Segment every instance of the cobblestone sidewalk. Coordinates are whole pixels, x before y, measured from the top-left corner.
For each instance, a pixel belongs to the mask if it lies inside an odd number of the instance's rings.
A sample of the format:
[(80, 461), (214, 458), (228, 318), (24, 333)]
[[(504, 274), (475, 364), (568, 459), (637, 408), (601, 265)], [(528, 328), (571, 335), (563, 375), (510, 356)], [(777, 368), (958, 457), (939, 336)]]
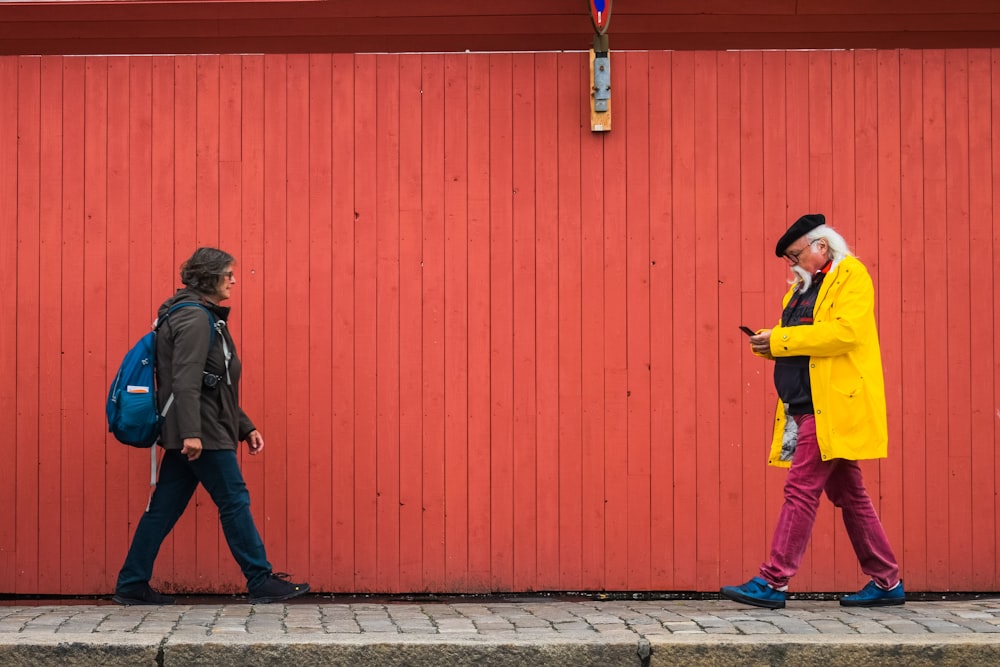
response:
[(904, 606), (869, 609), (846, 608), (829, 601), (790, 601), (786, 609), (774, 611), (759, 609), (728, 601), (540, 601), (392, 603), (343, 603), (317, 596), (291, 604), (253, 605), (226, 598), (207, 604), (180, 604), (162, 607), (99, 605), (0, 605), (0, 633), (129, 633), (175, 635), (252, 634), (309, 634), (498, 635), (589, 635), (625, 631), (641, 636), (680, 634), (758, 635), (877, 634), (1000, 634), (1000, 598), (957, 602), (910, 602)]
[(689, 664), (883, 664), (903, 660), (905, 664), (979, 664), (1000, 662), (1000, 598), (969, 601), (909, 602), (904, 606), (875, 609), (844, 608), (831, 601), (790, 600), (786, 609), (771, 612), (722, 600), (569, 600), (527, 599), (447, 602), (341, 602), (321, 595), (286, 604), (250, 605), (236, 598), (198, 599), (198, 603), (161, 607), (123, 607), (106, 604), (10, 604), (0, 607), (0, 664), (32, 664), (98, 650), (84, 664), (173, 664), (294, 664), (407, 665), (438, 664), (626, 664), (630, 665)]

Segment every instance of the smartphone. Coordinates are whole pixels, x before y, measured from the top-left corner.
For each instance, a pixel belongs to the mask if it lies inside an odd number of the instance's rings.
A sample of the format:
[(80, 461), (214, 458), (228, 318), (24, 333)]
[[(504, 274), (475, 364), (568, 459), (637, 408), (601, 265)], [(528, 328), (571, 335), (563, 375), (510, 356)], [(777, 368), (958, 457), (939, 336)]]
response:
[(740, 325), (739, 329), (749, 336), (753, 336), (756, 335), (755, 332), (748, 327), (744, 325)]

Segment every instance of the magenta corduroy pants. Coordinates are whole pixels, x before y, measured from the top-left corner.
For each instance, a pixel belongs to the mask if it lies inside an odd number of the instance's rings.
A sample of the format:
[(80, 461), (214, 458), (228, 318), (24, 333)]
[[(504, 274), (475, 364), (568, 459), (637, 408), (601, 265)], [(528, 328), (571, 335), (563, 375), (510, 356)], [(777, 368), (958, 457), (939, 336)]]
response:
[(843, 459), (823, 460), (818, 447), (814, 415), (794, 416), (798, 426), (798, 442), (784, 488), (784, 501), (773, 539), (769, 561), (762, 564), (760, 571), (762, 578), (776, 588), (787, 586), (789, 580), (798, 571), (811, 534), (821, 496), (824, 491), (835, 506), (841, 509), (845, 526), (862, 570), (881, 588), (890, 589), (899, 581), (899, 567), (879, 518), (864, 485), (861, 469), (856, 461)]

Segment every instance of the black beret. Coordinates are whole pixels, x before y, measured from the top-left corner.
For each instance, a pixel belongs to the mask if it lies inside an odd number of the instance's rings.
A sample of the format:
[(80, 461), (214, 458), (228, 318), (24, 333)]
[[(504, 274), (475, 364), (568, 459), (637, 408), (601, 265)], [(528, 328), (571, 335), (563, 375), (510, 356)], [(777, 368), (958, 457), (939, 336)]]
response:
[(787, 230), (778, 241), (775, 248), (775, 253), (778, 258), (783, 257), (788, 247), (798, 239), (814, 229), (825, 224), (825, 218), (823, 214), (807, 214), (802, 216), (794, 223)]

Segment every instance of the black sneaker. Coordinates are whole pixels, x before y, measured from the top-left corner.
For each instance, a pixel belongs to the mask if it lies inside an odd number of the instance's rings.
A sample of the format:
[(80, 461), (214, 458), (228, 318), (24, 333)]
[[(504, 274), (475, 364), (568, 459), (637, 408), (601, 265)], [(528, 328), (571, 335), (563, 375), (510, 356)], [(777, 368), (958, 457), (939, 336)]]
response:
[(171, 605), (175, 604), (175, 598), (158, 593), (146, 583), (131, 589), (117, 591), (112, 599), (116, 603), (122, 605)]
[(311, 589), (307, 583), (290, 583), (290, 574), (282, 573), (271, 573), (263, 584), (259, 585), (249, 592), (249, 603), (269, 603), (285, 601), (307, 593)]

